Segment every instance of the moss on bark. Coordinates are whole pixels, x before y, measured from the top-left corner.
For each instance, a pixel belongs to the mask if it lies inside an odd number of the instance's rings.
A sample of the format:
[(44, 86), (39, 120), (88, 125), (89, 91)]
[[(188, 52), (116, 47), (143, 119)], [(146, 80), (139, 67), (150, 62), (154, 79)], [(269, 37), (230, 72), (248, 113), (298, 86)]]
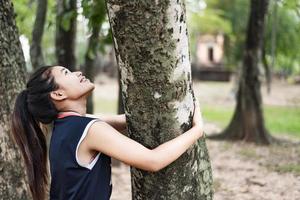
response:
[[(188, 130), (191, 126), (193, 111), (193, 95), (187, 33), (185, 18), (185, 9), (183, 1), (159, 1), (145, 0), (141, 1), (107, 0), (107, 7), (109, 14), (109, 18), (113, 33), (116, 55), (121, 76), (122, 94), (128, 125), (129, 136), (145, 146), (152, 149), (165, 142), (170, 140)], [(205, 138), (202, 138), (173, 163), (156, 173), (152, 173), (131, 167), (131, 171), (133, 199), (212, 199), (213, 194), (212, 181), (212, 173)]]

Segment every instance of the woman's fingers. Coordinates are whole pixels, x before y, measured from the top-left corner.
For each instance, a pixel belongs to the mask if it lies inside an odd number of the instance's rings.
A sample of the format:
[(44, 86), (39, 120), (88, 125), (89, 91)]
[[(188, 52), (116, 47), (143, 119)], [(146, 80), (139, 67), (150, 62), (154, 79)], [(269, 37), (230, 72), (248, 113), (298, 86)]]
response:
[(201, 112), (199, 102), (196, 96), (195, 95), (195, 100), (194, 111), (193, 124), (196, 125), (203, 126), (203, 124)]

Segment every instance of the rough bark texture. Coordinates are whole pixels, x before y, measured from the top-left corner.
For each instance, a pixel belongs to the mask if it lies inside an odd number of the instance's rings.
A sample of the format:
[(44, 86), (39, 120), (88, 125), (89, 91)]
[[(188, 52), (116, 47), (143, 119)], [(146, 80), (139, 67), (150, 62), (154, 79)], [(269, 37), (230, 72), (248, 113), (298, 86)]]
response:
[[(131, 138), (151, 149), (181, 134), (191, 128), (193, 109), (193, 98), (191, 72), (184, 4), (183, 1), (159, 1), (145, 0), (141, 1), (113, 0), (107, 0), (107, 5), (111, 27), (113, 32), (116, 55), (121, 76), (122, 94), (129, 132)], [(212, 199), (213, 195), (212, 180), (212, 172), (208, 153), (204, 137), (190, 148), (175, 161), (157, 173), (148, 172), (131, 167), (132, 196), (134, 200), (162, 199), (179, 200), (186, 199), (201, 200)]]
[(0, 77), (0, 139), (0, 198), (9, 200), (28, 199), (31, 198), (28, 187), (27, 189), (24, 167), (21, 161), (21, 155), (9, 136), (10, 126), (10, 115), (13, 109), (14, 100), (18, 92), (25, 87), (25, 63), (20, 42), (19, 41), (19, 34), (15, 23), (13, 7), (11, 1), (0, 1)]
[(243, 60), (243, 65), (241, 77), (239, 81), (239, 86), (237, 94), (237, 102), (234, 115), (229, 125), (220, 136), (222, 138), (227, 138), (237, 140), (241, 140), (265, 144), (269, 144), (273, 139), (265, 128), (262, 107), (261, 87), (259, 77), (259, 69), (258, 65), (261, 58), (263, 40), (264, 32), (265, 16), (267, 12), (268, 4), (268, 0), (251, 0), (251, 8), (248, 26), (247, 35)]
[(120, 70), (118, 70), (118, 83), (119, 87), (118, 94), (118, 114), (124, 114), (124, 107), (122, 99), (122, 91), (121, 87), (122, 87), (121, 83), (121, 79)]
[[(120, 72), (118, 69), (118, 83), (119, 87), (118, 92), (118, 106), (117, 110), (118, 108), (117, 113), (120, 114), (124, 114), (124, 106), (122, 100), (122, 96), (121, 83), (120, 76)], [(122, 163), (118, 160), (114, 159), (112, 159), (112, 165), (115, 166), (120, 166), (121, 164)]]
[[(56, 33), (55, 46), (56, 50), (57, 64), (61, 65), (67, 68), (71, 71), (75, 71), (76, 69), (75, 45), (76, 35), (76, 23), (77, 13), (76, 0), (57, 0), (57, 6), (56, 29)], [(69, 26), (67, 26), (66, 25), (64, 29), (63, 23), (69, 23)], [(67, 27), (69, 29), (65, 30), (66, 27)]]
[(47, 0), (38, 0), (37, 5), (36, 17), (32, 33), (32, 40), (30, 48), (30, 56), (32, 65), (34, 69), (36, 69), (41, 66), (44, 65), (44, 60), (42, 52), (41, 44), (44, 30), (44, 26), (46, 18), (47, 10)]

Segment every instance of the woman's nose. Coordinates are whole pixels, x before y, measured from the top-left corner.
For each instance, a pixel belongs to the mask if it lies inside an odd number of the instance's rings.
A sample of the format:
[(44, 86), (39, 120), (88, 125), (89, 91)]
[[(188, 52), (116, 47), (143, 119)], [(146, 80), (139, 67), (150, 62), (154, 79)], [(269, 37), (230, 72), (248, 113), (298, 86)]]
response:
[(81, 76), (82, 74), (82, 72), (80, 71), (78, 71), (76, 72), (78, 76)]

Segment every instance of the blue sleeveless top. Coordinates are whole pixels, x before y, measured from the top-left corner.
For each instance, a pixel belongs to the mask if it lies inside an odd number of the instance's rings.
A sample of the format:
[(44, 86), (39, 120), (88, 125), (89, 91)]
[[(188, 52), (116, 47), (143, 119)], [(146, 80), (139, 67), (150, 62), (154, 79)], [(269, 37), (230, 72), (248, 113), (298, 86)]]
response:
[(91, 124), (101, 119), (82, 116), (71, 115), (63, 118), (59, 118), (54, 121), (50, 143), (49, 154), (51, 178), (50, 191), (50, 200), (109, 200), (112, 191), (111, 174), (111, 158), (100, 151), (89, 165), (82, 164), (78, 159), (77, 153), (79, 145), (86, 135)]

